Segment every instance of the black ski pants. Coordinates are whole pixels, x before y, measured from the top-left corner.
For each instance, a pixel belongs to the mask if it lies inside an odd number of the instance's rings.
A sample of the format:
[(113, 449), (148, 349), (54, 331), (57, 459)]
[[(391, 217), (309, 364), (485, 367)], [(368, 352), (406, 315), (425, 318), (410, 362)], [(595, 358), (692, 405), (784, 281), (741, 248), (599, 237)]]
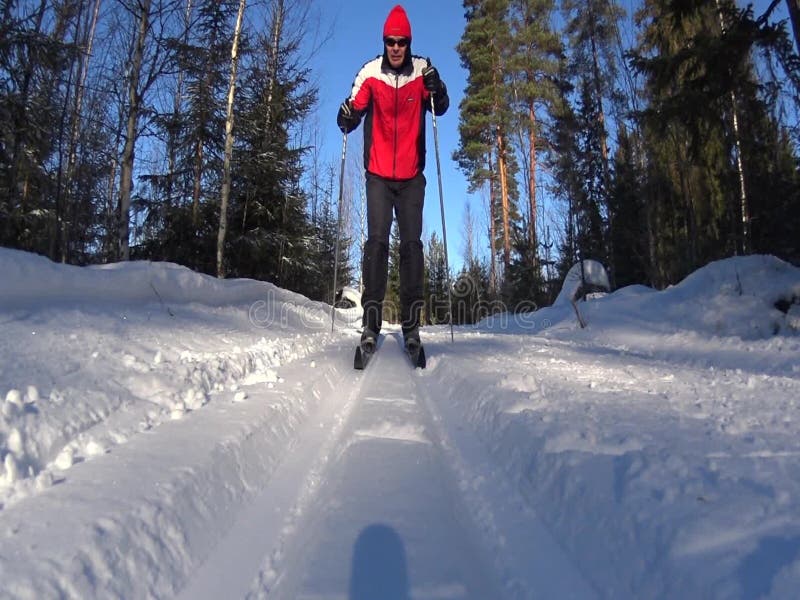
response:
[(367, 173), (366, 184), (368, 235), (363, 254), (363, 274), (364, 290), (362, 296), (363, 326), (377, 334), (381, 329), (383, 303), (387, 286), (390, 231), (393, 219), (393, 211), (397, 218), (399, 235), (400, 316), (403, 333), (407, 333), (419, 327), (423, 295), (424, 266), (423, 247), (421, 240), (423, 209), (426, 180), (422, 172), (410, 180), (392, 181)]

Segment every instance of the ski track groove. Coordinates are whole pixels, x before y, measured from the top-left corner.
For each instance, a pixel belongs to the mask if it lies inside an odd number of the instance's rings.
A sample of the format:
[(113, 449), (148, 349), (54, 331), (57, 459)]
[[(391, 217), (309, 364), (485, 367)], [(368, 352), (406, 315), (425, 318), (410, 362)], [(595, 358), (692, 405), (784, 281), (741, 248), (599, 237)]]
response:
[[(593, 598), (597, 595), (520, 494), (491, 460), (487, 451), (475, 435), (456, 434), (458, 418), (454, 412), (437, 409), (425, 383), (436, 377), (434, 373), (413, 369), (402, 349), (399, 334), (393, 334), (385, 348), (375, 356), (358, 387), (350, 417), (355, 420), (360, 408), (370, 403), (394, 407), (422, 419), (422, 433), (411, 426), (392, 432), (354, 429), (348, 439), (346, 425), (339, 434), (337, 459), (327, 464), (331, 470), (346, 470), (337, 460), (346, 461), (348, 448), (364, 439), (401, 440), (431, 444), (443, 477), (441, 483), (458, 532), (449, 532), (455, 538), (461, 535), (467, 542), (462, 558), (472, 562), (474, 579), (466, 586), (457, 582), (415, 587), (413, 597), (484, 598), (519, 600), (541, 597)], [(292, 566), (304, 560), (304, 554), (315, 541), (304, 540), (298, 533), (305, 523), (308, 530), (314, 530), (315, 520), (321, 521), (325, 518), (313, 513), (313, 509), (284, 531), (288, 538), (278, 544), (278, 549), (267, 561), (251, 589), (250, 598), (343, 598), (329, 589), (327, 593), (298, 592), (303, 583), (293, 572)], [(404, 397), (396, 398), (374, 393), (372, 383), (379, 374), (385, 379), (389, 368), (408, 368), (409, 387)], [(328, 480), (322, 472), (322, 484), (316, 487), (316, 497), (305, 502), (307, 508), (335, 494), (336, 483)], [(531, 535), (539, 542), (534, 557), (529, 552)]]
[[(349, 387), (350, 391), (345, 400), (326, 404), (322, 398), (318, 410), (308, 418), (303, 430), (295, 437), (271, 476), (258, 494), (238, 514), (233, 525), (195, 572), (176, 598), (188, 600), (216, 599), (224, 597), (244, 598), (254, 585), (269, 586), (272, 577), (286, 552), (285, 548), (306, 508), (316, 495), (332, 451), (352, 411), (365, 380)], [(346, 365), (342, 367), (340, 383), (352, 380)], [(315, 430), (323, 431), (330, 425), (331, 429), (319, 440)]]
[[(303, 580), (304, 561), (313, 561), (315, 550), (331, 544), (331, 540), (307, 540), (308, 536), (326, 522), (353, 519), (353, 512), (364, 511), (354, 519), (363, 525), (369, 521), (367, 514), (390, 513), (382, 518), (401, 532), (411, 551), (409, 565), (411, 590), (406, 591), (413, 598), (499, 598), (496, 578), (478, 537), (472, 534), (468, 515), (460, 507), (459, 492), (452, 480), (451, 467), (431, 425), (430, 416), (421, 400), (419, 382), (424, 371), (415, 370), (400, 346), (399, 335), (389, 334), (366, 370), (354, 396), (354, 406), (338, 438), (314, 498), (308, 501), (297, 522), (293, 523), (286, 540), (278, 544), (278, 551), (268, 558), (258, 578), (251, 588), (250, 598), (300, 599), (323, 598), (330, 599), (347, 597), (341, 568), (334, 572), (339, 581), (320, 590), (307, 589), (321, 583)], [(385, 464), (390, 482), (403, 492), (425, 496), (422, 505), (391, 504), (396, 498), (390, 490), (389, 508), (357, 499), (340, 506), (336, 493), (341, 489), (355, 491), (343, 484), (364, 459), (364, 452), (358, 445), (374, 443), (378, 455), (383, 447), (406, 448), (412, 454), (401, 454), (402, 463)], [(428, 540), (427, 533), (415, 535), (416, 523), (403, 522), (418, 507), (452, 513), (450, 520), (458, 525), (458, 530), (445, 529), (445, 538), (465, 538), (467, 547), (457, 547), (456, 567), (451, 558), (442, 557), (442, 573), (438, 573), (437, 565), (414, 572), (414, 563), (434, 546), (442, 541), (441, 530), (433, 533), (434, 541)], [(433, 486), (445, 493), (445, 501), (433, 492), (433, 509), (428, 501), (432, 493), (422, 488), (432, 482), (409, 479), (405, 469), (411, 469), (412, 475), (438, 473)], [(394, 397), (392, 387), (399, 381), (410, 383), (401, 397)], [(368, 482), (357, 490), (370, 498), (373, 473), (367, 471)], [(453, 568), (462, 568), (463, 580), (446, 579)], [(377, 414), (383, 417), (365, 429), (360, 423)], [(407, 418), (406, 424), (395, 422), (398, 416)], [(422, 421), (422, 428), (412, 425), (415, 418)], [(355, 554), (351, 567), (358, 569)]]
[[(296, 561), (303, 550), (297, 543), (298, 532), (303, 524), (309, 517), (308, 512), (309, 508), (323, 492), (326, 484), (325, 476), (331, 465), (339, 459), (346, 448), (346, 444), (342, 443), (344, 432), (354, 411), (359, 404), (373, 397), (361, 393), (364, 388), (368, 389), (379, 374), (379, 366), (385, 359), (380, 350), (386, 340), (383, 335), (379, 342), (378, 349), (366, 369), (359, 371), (352, 368), (352, 354), (345, 353), (346, 359), (350, 361), (350, 377), (345, 379), (356, 381), (351, 387), (346, 406), (340, 411), (337, 426), (329, 435), (309, 471), (305, 473), (300, 491), (282, 525), (280, 533), (275, 537), (268, 550), (261, 555), (261, 566), (256, 575), (247, 581), (247, 594), (238, 597), (257, 598), (273, 598), (272, 590), (281, 583), (282, 570)], [(201, 598), (184, 594), (185, 600), (201, 600)], [(210, 600), (219, 596), (203, 595)], [(229, 592), (230, 586), (225, 586), (224, 591)], [(355, 342), (352, 346), (354, 353)]]
[[(465, 526), (469, 528), (475, 542), (492, 565), (504, 598), (508, 600), (524, 600), (539, 598), (589, 599), (598, 597), (595, 591), (530, 505), (511, 482), (501, 467), (495, 464), (488, 451), (475, 432), (461, 424), (464, 415), (459, 415), (450, 399), (434, 400), (429, 391), (432, 387), (420, 385), (425, 375), (415, 381), (422, 407), (437, 439), (437, 444), (448, 462), (451, 479), (450, 484), (463, 516)], [(537, 541), (532, 550), (531, 538)], [(450, 342), (443, 342), (442, 347), (450, 346)]]

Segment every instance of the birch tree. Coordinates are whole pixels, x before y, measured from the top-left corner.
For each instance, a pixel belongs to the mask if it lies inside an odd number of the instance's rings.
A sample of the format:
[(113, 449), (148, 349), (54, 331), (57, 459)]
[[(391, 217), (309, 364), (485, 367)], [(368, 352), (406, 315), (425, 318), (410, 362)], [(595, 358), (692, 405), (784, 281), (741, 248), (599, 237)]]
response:
[(149, 91), (162, 75), (171, 58), (164, 44), (164, 28), (172, 13), (182, 5), (178, 0), (154, 0), (133, 0), (119, 0), (121, 7), (129, 14), (132, 27), (132, 44), (126, 66), (126, 104), (124, 114), (124, 143), (119, 162), (120, 177), (119, 184), (118, 219), (118, 258), (125, 261), (130, 259), (130, 216), (136, 148), (139, 135), (140, 120), (145, 109), (145, 99)]
[(141, 109), (143, 91), (140, 87), (145, 50), (145, 46), (150, 28), (152, 0), (144, 0), (133, 5), (132, 10), (136, 27), (136, 35), (130, 58), (127, 87), (128, 103), (124, 146), (120, 161), (119, 216), (118, 232), (119, 258), (126, 261), (130, 259), (129, 236), (130, 208), (136, 143), (138, 134), (138, 125)]
[(228, 206), (231, 187), (231, 167), (234, 138), (233, 132), (234, 120), (234, 100), (236, 91), (237, 73), (239, 53), (239, 42), (246, 5), (246, 0), (240, 0), (238, 12), (231, 45), (231, 63), (227, 102), (225, 129), (225, 147), (223, 165), (223, 175), (220, 199), (220, 217), (217, 244), (217, 275), (220, 279), (225, 277), (224, 253), (227, 230)]

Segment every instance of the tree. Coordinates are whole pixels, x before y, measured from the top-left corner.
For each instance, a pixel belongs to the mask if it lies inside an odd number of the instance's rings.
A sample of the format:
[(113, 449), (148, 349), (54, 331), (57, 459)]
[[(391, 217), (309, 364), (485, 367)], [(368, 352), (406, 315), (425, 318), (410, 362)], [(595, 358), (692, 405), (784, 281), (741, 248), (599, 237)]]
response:
[[(744, 185), (749, 178), (759, 178), (747, 162), (759, 163), (757, 155), (747, 153), (747, 140), (754, 132), (736, 124), (745, 115), (737, 109), (739, 104), (762, 105), (750, 56), (753, 46), (780, 43), (780, 32), (771, 27), (761, 27), (752, 18), (752, 8), (740, 11), (730, 2), (722, 2), (717, 6), (692, 1), (678, 4), (649, 0), (638, 17), (644, 25), (641, 48), (634, 63), (647, 76), (650, 105), (642, 114), (647, 152), (650, 157), (645, 188), (653, 213), (652, 221), (656, 236), (655, 263), (657, 284), (671, 282), (710, 260), (745, 250), (749, 247), (747, 206), (759, 192), (752, 184)], [(762, 114), (764, 109), (754, 109), (755, 114)]]
[(588, 81), (582, 80), (575, 108), (569, 98), (573, 89), (567, 77), (561, 77), (560, 100), (555, 109), (551, 161), (555, 182), (555, 191), (567, 204), (567, 218), (564, 224), (564, 240), (560, 248), (561, 258), (558, 268), (559, 274), (562, 278), (574, 263), (585, 258), (605, 260), (605, 231), (601, 215), (602, 170), (599, 149), (596, 138), (597, 130), (592, 124), (594, 102)]
[[(787, 7), (789, 12), (795, 41), (797, 54), (800, 55), (800, 0), (786, 0)], [(777, 4), (777, 2), (773, 2), (773, 4)]]
[(472, 192), (488, 183), (490, 190), (492, 213), (490, 218), (494, 227), (495, 191), (499, 197), (499, 212), (495, 230), (502, 246), (504, 266), (509, 266), (511, 251), (511, 223), (517, 218), (516, 201), (518, 193), (514, 177), (517, 167), (509, 139), (512, 117), (508, 102), (507, 63), (511, 40), (507, 16), (509, 7), (508, 0), (463, 0), (467, 24), (458, 48), (462, 64), (468, 71), (468, 83), (465, 95), (460, 104), (459, 132), (460, 136), (459, 148), (454, 152), (454, 158), (468, 177)]
[(613, 255), (610, 262), (615, 265), (615, 282), (618, 287), (649, 281), (650, 264), (648, 250), (649, 246), (647, 220), (647, 208), (645, 204), (642, 183), (644, 175), (640, 167), (641, 161), (639, 156), (641, 149), (636, 146), (636, 137), (629, 134), (625, 126), (621, 123), (617, 135), (617, 149), (614, 159), (615, 170), (609, 195), (609, 209), (613, 216), (615, 226), (611, 230)]
[(425, 323), (430, 324), (447, 323), (449, 320), (448, 276), (447, 272), (445, 252), (443, 244), (434, 231), (427, 242), (426, 256), (425, 299)]
[[(607, 219), (602, 228), (607, 232), (590, 231), (590, 237), (602, 236), (600, 242), (605, 246), (601, 251), (597, 248), (590, 249), (590, 255), (596, 258), (613, 258), (612, 242), (613, 214), (609, 209), (609, 194), (611, 186), (611, 159), (609, 155), (606, 105), (611, 106), (620, 102), (614, 86), (618, 71), (615, 50), (617, 40), (618, 22), (624, 14), (615, 2), (606, 0), (589, 0), (582, 2), (568, 0), (561, 4), (567, 24), (566, 28), (569, 44), (569, 60), (567, 72), (573, 88), (579, 97), (574, 100), (578, 106), (578, 124), (583, 147), (580, 154), (583, 164), (586, 201), (593, 204), (592, 212), (597, 211)], [(611, 267), (612, 277), (614, 272), (612, 261)]]
[[(130, 217), (136, 144), (139, 136), (139, 121), (144, 109), (145, 96), (161, 75), (170, 58), (162, 43), (161, 31), (156, 31), (153, 22), (163, 24), (168, 18), (168, 14), (175, 9), (177, 5), (174, 0), (156, 0), (155, 7), (152, 0), (118, 0), (123, 8), (130, 14), (133, 33), (133, 42), (127, 64), (125, 122), (124, 144), (119, 163), (120, 174), (118, 210), (118, 257), (122, 260), (130, 260)], [(148, 45), (152, 35), (158, 38)]]
[(504, 296), (509, 307), (512, 311), (527, 312), (546, 301), (544, 282), (536, 255), (537, 251), (536, 247), (531, 245), (530, 240), (526, 234), (528, 228), (524, 220), (522, 224), (515, 232), (514, 241), (514, 258), (510, 264), (505, 283), (506, 288)]
[(0, 231), (0, 243), (35, 251), (57, 258), (55, 239), (59, 226), (59, 216), (63, 207), (57, 195), (59, 144), (66, 129), (67, 109), (71, 87), (70, 78), (77, 53), (75, 47), (76, 40), (69, 37), (77, 20), (77, 2), (48, 3), (43, 0), (37, 5), (18, 5), (8, 1), (3, 8), (4, 19), (0, 35), (0, 117), (0, 214), (3, 225)]
[(390, 237), (387, 285), (383, 306), (383, 311), (382, 318), (384, 322), (396, 323), (400, 321), (400, 243), (398, 227), (396, 221), (393, 225)]
[[(71, 247), (71, 238), (83, 238), (82, 232), (90, 222), (93, 215), (89, 212), (89, 223), (83, 222), (79, 217), (81, 212), (80, 207), (84, 205), (80, 201), (80, 187), (76, 186), (79, 147), (81, 139), (81, 132), (85, 125), (83, 110), (92, 51), (94, 43), (100, 7), (100, 0), (94, 0), (94, 6), (87, 12), (86, 19), (82, 24), (79, 18), (76, 25), (76, 40), (80, 39), (81, 52), (74, 95), (69, 118), (70, 122), (70, 133), (68, 142), (66, 171), (64, 175), (65, 199), (65, 208), (60, 229), (61, 251), (61, 261), (65, 263), (69, 261), (74, 251)], [(56, 195), (61, 196), (60, 188)]]
[(308, 22), (300, 4), (291, 5), (275, 0), (266, 33), (258, 36), (252, 46), (252, 58), (242, 84), (237, 121), (237, 143), (232, 181), (230, 255), (235, 257), (236, 268), (231, 274), (269, 280), (278, 285), (304, 293), (308, 282), (313, 280), (314, 231), (308, 217), (308, 196), (302, 185), (303, 159), (308, 149), (293, 142), (294, 132), (309, 114), (317, 100), (317, 88), (310, 82), (311, 74), (299, 55), (301, 40)]
[(220, 212), (219, 229), (217, 243), (217, 276), (221, 278), (225, 276), (226, 269), (224, 263), (225, 240), (227, 233), (228, 205), (230, 195), (233, 146), (234, 140), (233, 134), (234, 116), (233, 111), (237, 80), (237, 72), (239, 56), (239, 43), (246, 4), (246, 0), (240, 0), (238, 13), (231, 46), (231, 63), (225, 126), (225, 148), (223, 164), (223, 174), (220, 198)]
[(557, 98), (557, 89), (554, 80), (558, 72), (562, 51), (562, 44), (558, 34), (548, 26), (552, 19), (554, 0), (512, 0), (510, 13), (511, 47), (509, 62), (511, 93), (509, 100), (515, 112), (514, 128), (517, 132), (517, 143), (524, 176), (524, 188), (528, 197), (527, 246), (533, 250), (528, 256), (532, 269), (538, 269), (537, 242), (537, 172), (540, 168), (538, 156), (546, 145), (541, 119), (536, 113), (543, 110), (549, 112)]
[[(225, 143), (225, 103), (230, 76), (229, 56), (231, 45), (229, 33), (238, 11), (237, 4), (212, 0), (187, 0), (181, 19), (181, 27), (167, 43), (174, 49), (174, 80), (169, 82), (173, 97), (154, 118), (158, 136), (164, 148), (165, 159), (162, 168), (139, 178), (151, 184), (152, 195), (148, 203), (148, 236), (142, 243), (141, 256), (154, 260), (170, 260), (207, 273), (216, 273), (215, 249), (218, 230), (209, 232), (208, 219), (219, 222), (218, 211)], [(208, 204), (213, 205), (216, 215), (212, 216)], [(240, 48), (247, 45), (240, 39)]]
[[(310, 298), (327, 302), (331, 302), (338, 291), (333, 289), (333, 283), (336, 255), (336, 244), (339, 222), (339, 212), (345, 208), (337, 206), (334, 201), (332, 184), (322, 199), (317, 221), (314, 227), (314, 236), (317, 243), (311, 254), (312, 258), (311, 265), (314, 270), (305, 287), (305, 292)], [(339, 266), (337, 276), (339, 286), (347, 285), (352, 280), (352, 270), (349, 259), (351, 240), (344, 234), (339, 241)]]

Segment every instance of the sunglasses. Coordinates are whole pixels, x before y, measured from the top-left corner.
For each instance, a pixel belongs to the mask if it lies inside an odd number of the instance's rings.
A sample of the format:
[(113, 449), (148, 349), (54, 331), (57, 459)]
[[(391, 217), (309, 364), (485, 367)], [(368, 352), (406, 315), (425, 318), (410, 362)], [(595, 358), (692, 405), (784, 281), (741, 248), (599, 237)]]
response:
[(397, 46), (401, 48), (405, 48), (408, 44), (409, 40), (405, 38), (393, 39), (395, 38), (384, 38), (384, 42), (387, 47), (392, 47)]

